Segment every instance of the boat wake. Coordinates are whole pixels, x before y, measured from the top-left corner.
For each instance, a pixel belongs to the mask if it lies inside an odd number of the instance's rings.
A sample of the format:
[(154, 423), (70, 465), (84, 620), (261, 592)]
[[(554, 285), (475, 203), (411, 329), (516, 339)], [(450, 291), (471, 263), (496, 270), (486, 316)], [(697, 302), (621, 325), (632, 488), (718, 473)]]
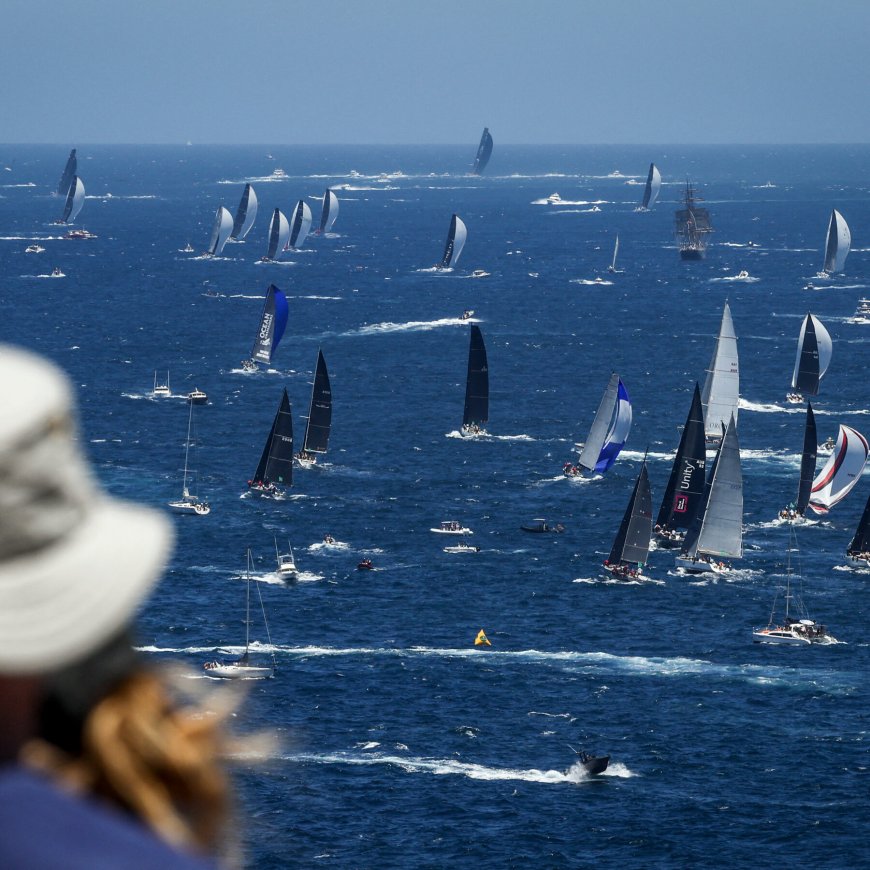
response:
[[(749, 411), (761, 413), (776, 413), (797, 414), (806, 415), (806, 409), (801, 405), (794, 405), (784, 406), (768, 403), (759, 403), (740, 398), (738, 402), (739, 409)], [(829, 415), (833, 412), (826, 410), (813, 408), (815, 416), (824, 415)]]
[(457, 430), (453, 430), (445, 434), (445, 437), (450, 438), (459, 439), (470, 442), (477, 441), (514, 441), (533, 442), (537, 440), (534, 437), (527, 434), (511, 435), (497, 435), (486, 432), (482, 432), (471, 434), (464, 434)]
[(569, 283), (574, 283), (586, 286), (612, 286), (613, 282), (609, 280), (597, 278), (595, 279), (584, 279), (576, 278), (574, 279), (570, 279)]
[(736, 275), (724, 276), (710, 279), (709, 283), (726, 282), (755, 283), (760, 281), (762, 279), (746, 274), (738, 274)]
[(350, 547), (348, 543), (336, 540), (330, 543), (321, 542), (314, 543), (307, 548), (310, 553), (323, 551), (327, 552), (334, 551), (346, 551), (350, 549)]
[[(610, 203), (608, 201), (600, 200), (595, 201), (575, 200), (568, 200), (560, 198), (556, 199), (549, 197), (532, 201), (530, 204), (535, 205), (552, 205), (561, 207), (564, 206), (598, 206)], [(600, 209), (595, 209), (599, 211)]]
[(412, 321), (403, 323), (385, 322), (363, 326), (355, 330), (351, 330), (340, 334), (341, 337), (422, 331), (429, 331), (450, 326), (461, 326), (470, 322), (459, 317), (451, 317), (428, 321)]

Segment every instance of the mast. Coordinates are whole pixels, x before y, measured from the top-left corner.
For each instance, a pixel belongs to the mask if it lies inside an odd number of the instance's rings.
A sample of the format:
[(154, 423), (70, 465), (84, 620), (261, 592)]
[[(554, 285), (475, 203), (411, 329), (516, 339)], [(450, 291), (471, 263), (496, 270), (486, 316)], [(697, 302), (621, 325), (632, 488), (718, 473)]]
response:
[(687, 179), (684, 195), (684, 208), (677, 210), (675, 214), (675, 234), (682, 259), (703, 259), (707, 244), (707, 237), (713, 231), (707, 209), (700, 207), (695, 204), (702, 199), (697, 196), (691, 184)]
[(330, 381), (322, 350), (319, 350), (312, 390), (307, 423), (303, 441), (303, 452), (310, 453), (326, 453), (330, 434), (332, 410), (332, 402)]
[(185, 454), (183, 477), (183, 498), (189, 498), (189, 493), (187, 485), (188, 465), (188, 458), (190, 443), (193, 408), (193, 402), (189, 402), (189, 416)]
[(813, 409), (808, 401), (803, 446), (798, 496), (795, 508), (797, 513), (802, 516), (808, 507), (814, 477), (817, 454), (817, 432)]
[(611, 272), (616, 272), (616, 267), (617, 258), (619, 247), (619, 237), (617, 234), (615, 241), (612, 262), (610, 269)]
[(253, 558), (249, 547), (247, 551), (246, 576), (246, 615), (245, 622), (246, 628), (245, 651), (241, 661), (246, 664), (249, 658), (249, 641), (250, 619), (250, 590), (252, 559)]
[(651, 495), (645, 458), (630, 499), (612, 547), (608, 561), (612, 564), (627, 562), (639, 565), (645, 564), (648, 558), (652, 528), (652, 512)]
[(488, 361), (481, 329), (475, 324), (470, 324), (470, 332), (465, 401), (463, 415), (463, 427), (476, 426), (483, 426), (488, 422), (489, 392)]

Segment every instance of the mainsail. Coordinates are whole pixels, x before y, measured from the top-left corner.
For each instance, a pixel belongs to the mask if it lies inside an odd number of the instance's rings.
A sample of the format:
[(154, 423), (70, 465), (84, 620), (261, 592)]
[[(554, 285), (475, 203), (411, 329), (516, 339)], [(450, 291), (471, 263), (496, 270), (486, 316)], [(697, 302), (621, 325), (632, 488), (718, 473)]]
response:
[(481, 330), (477, 325), (471, 323), (467, 372), (466, 391), (463, 418), (463, 428), (483, 427), (488, 421), (489, 395), (489, 384), (487, 355)]
[(645, 564), (648, 558), (652, 529), (652, 508), (650, 487), (646, 465), (644, 461), (634, 487), (633, 492), (612, 547), (608, 560), (611, 565), (623, 563)]
[(708, 440), (717, 441), (721, 439), (723, 427), (727, 426), (729, 420), (733, 417), (736, 425), (738, 411), (739, 389), (739, 374), (737, 341), (729, 306), (726, 301), (723, 313), (716, 345), (707, 374), (702, 394), (705, 424), (705, 433)]
[(847, 555), (854, 556), (870, 552), (870, 499), (869, 497), (866, 504), (854, 536), (847, 550)]
[(684, 196), (684, 208), (677, 210), (675, 214), (675, 233), (682, 260), (698, 260), (703, 258), (707, 246), (709, 234), (713, 231), (707, 209), (699, 207), (696, 203), (701, 197), (697, 197), (691, 184), (687, 181)]
[(578, 465), (588, 471), (606, 471), (612, 466), (625, 443), (631, 426), (632, 414), (630, 399), (626, 389), (617, 373), (613, 373), (605, 390), (578, 461)]
[(612, 262), (609, 268), (609, 271), (615, 273), (616, 269), (617, 258), (619, 249), (619, 236), (617, 235), (615, 239), (614, 249), (612, 258)]
[(252, 481), (256, 485), (280, 484), (288, 487), (292, 485), (293, 441), (292, 413), (286, 387), (283, 391), (282, 399), (275, 417)]
[(256, 218), (258, 207), (258, 200), (251, 183), (246, 183), (241, 200), (237, 210), (232, 229), (231, 238), (238, 240), (244, 239), (250, 230)]
[(233, 219), (231, 214), (225, 207), (220, 206), (217, 210), (207, 253), (214, 256), (220, 255), (233, 229)]
[(492, 154), (493, 146), (493, 140), (488, 128), (484, 128), (480, 141), (475, 160), (472, 172), (476, 175), (480, 175), (486, 167)]
[(339, 205), (338, 198), (332, 190), (327, 188), (323, 198), (321, 218), (319, 230), (321, 234), (329, 232), (334, 224), (339, 212)]
[(706, 484), (701, 508), (686, 535), (681, 555), (685, 558), (693, 559), (701, 555), (738, 558), (742, 556), (743, 488), (739, 446), (735, 421), (732, 417), (720, 445)]
[(844, 218), (835, 208), (831, 215), (827, 234), (824, 267), (824, 272), (833, 273), (842, 271), (851, 246), (851, 234)]
[(73, 148), (70, 153), (57, 188), (57, 194), (61, 196), (66, 196), (77, 173), (77, 162), (76, 149)]
[(799, 489), (795, 509), (798, 515), (803, 516), (809, 503), (815, 470), (817, 455), (817, 432), (813, 409), (808, 401), (801, 463)]
[(81, 210), (84, 203), (85, 193), (85, 187), (80, 177), (74, 175), (70, 183), (61, 220), (61, 223), (73, 223)]
[(865, 466), (870, 449), (864, 436), (851, 427), (840, 425), (834, 450), (828, 461), (812, 484), (809, 506), (816, 514), (825, 514), (848, 494), (858, 481)]
[(269, 260), (277, 260), (287, 245), (290, 234), (290, 228), (287, 219), (279, 209), (275, 208), (270, 224), (268, 249), (264, 259)]
[(267, 290), (259, 327), (253, 346), (251, 357), (254, 361), (270, 365), (274, 353), (284, 333), (287, 324), (289, 308), (285, 294), (274, 285), (270, 285)]
[(466, 241), (467, 235), (467, 229), (463, 221), (454, 213), (451, 219), (448, 235), (444, 252), (439, 268), (444, 269), (450, 268), (457, 263)]
[(661, 174), (653, 162), (650, 165), (641, 206), (642, 209), (651, 209), (658, 198), (662, 182)]
[(696, 382), (690, 410), (687, 417), (666, 489), (655, 524), (664, 529), (688, 529), (694, 520), (703, 498), (705, 483), (705, 444), (704, 421), (700, 391)]
[(808, 395), (817, 395), (820, 381), (830, 364), (832, 353), (832, 340), (827, 330), (815, 316), (808, 313), (803, 322), (799, 336), (796, 359), (791, 384), (793, 389)]
[(303, 243), (309, 232), (312, 220), (312, 215), (309, 207), (304, 200), (299, 200), (294, 210), (291, 222), (291, 231), (288, 246), (293, 249), (298, 249)]
[(326, 453), (330, 434), (332, 410), (332, 402), (330, 382), (327, 367), (321, 350), (319, 350), (307, 422), (303, 444), (303, 451), (307, 453)]

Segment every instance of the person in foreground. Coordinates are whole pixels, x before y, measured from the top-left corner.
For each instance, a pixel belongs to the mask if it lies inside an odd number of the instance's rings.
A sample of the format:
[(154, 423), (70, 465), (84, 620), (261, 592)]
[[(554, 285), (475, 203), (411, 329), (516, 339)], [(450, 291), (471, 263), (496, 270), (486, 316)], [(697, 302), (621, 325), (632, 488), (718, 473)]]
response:
[(226, 777), (218, 758), (223, 749), (218, 719), (179, 707), (165, 678), (146, 665), (131, 645), (130, 627), (136, 610), (160, 576), (171, 545), (170, 523), (157, 512), (109, 497), (96, 484), (77, 445), (71, 388), (65, 376), (51, 363), (24, 350), (0, 344), (0, 586), (0, 868), (153, 868), (187, 870), (212, 867), (227, 827), (229, 795)]

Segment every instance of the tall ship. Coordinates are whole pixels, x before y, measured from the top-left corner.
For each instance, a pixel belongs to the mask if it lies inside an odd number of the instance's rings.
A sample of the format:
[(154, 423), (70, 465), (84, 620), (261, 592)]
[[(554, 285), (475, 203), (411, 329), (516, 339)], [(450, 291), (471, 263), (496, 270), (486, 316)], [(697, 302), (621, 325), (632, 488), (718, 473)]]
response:
[(687, 180), (684, 195), (684, 207), (675, 211), (675, 233), (681, 259), (686, 260), (700, 260), (704, 257), (708, 242), (708, 237), (713, 231), (707, 209), (698, 206), (696, 202), (703, 201), (695, 193), (693, 186)]

